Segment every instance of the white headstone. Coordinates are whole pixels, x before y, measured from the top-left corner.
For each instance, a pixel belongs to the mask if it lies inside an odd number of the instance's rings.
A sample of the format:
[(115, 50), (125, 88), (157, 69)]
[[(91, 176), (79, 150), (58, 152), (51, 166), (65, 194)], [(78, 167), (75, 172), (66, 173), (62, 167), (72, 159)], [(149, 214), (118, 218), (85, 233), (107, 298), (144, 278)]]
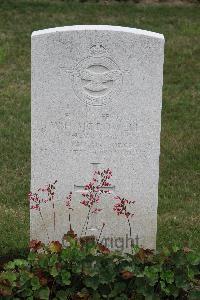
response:
[[(47, 184), (57, 180), (55, 196), (55, 215), (53, 212), (52, 201), (41, 204), (41, 210), (43, 221), (37, 210), (31, 209), (31, 238), (47, 242), (47, 230), (50, 240), (62, 240), (62, 235), (69, 230), (71, 224), (72, 229), (79, 235), (94, 235), (111, 248), (126, 250), (130, 247), (130, 238), (135, 243), (147, 248), (155, 248), (156, 242), (159, 166), (161, 115), (163, 75), (164, 45), (164, 37), (160, 34), (137, 29), (111, 26), (70, 26), (37, 31), (32, 33), (32, 139), (31, 188), (33, 192)], [(100, 180), (102, 171), (109, 168), (112, 172), (112, 176), (106, 180), (110, 185), (96, 190), (95, 199), (99, 197), (99, 202), (88, 208), (87, 202), (79, 203), (86, 199), (82, 193), (92, 194), (90, 190), (84, 190), (85, 185), (93, 179)], [(71, 201), (72, 211), (66, 204), (65, 198), (72, 191)], [(119, 205), (117, 214), (117, 203), (125, 204), (125, 209)], [(123, 198), (136, 203), (124, 203)], [(96, 181), (96, 185), (102, 184)]]

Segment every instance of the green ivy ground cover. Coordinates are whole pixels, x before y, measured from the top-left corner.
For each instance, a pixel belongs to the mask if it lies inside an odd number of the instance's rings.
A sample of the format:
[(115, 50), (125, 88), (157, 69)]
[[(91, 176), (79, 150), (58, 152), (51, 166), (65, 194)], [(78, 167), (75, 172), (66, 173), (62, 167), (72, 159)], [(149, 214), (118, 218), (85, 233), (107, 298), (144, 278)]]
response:
[(0, 274), (0, 299), (9, 300), (17, 300), (21, 299), (32, 300), (97, 300), (103, 299), (128, 300), (171, 300), (175, 299), (186, 300), (200, 300), (200, 255), (187, 247), (181, 248), (174, 246), (170, 249), (166, 248), (161, 252), (155, 255), (152, 251), (136, 248), (132, 248), (132, 253), (126, 254), (122, 254), (118, 252), (111, 252), (104, 246), (98, 243), (91, 242), (91, 236), (88, 243), (88, 238), (77, 240), (76, 236), (71, 229), (64, 237), (63, 242), (67, 243), (67, 247), (63, 247), (59, 242), (51, 242), (48, 247), (37, 241), (31, 241), (30, 246), (31, 251), (26, 259), (17, 259), (8, 263)]

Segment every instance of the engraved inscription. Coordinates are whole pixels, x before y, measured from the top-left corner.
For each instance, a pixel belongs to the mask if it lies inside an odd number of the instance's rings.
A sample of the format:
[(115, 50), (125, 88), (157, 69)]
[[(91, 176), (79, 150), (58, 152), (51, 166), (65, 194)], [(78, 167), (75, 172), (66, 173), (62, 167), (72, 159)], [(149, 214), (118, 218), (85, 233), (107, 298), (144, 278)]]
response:
[(60, 132), (59, 136), (69, 140), (68, 141), (69, 151), (74, 153), (87, 152), (92, 152), (96, 151), (101, 152), (105, 152), (109, 153), (111, 150), (113, 154), (114, 153), (122, 151), (126, 153), (134, 150), (133, 143), (133, 139), (136, 140), (138, 133), (138, 120), (132, 120), (126, 117), (112, 114), (105, 109), (105, 111), (100, 112), (95, 115), (91, 114), (88, 115), (88, 119), (85, 119), (85, 116), (77, 121), (73, 119), (73, 113), (65, 113), (58, 119), (49, 121), (49, 125), (48, 125), (52, 132)]

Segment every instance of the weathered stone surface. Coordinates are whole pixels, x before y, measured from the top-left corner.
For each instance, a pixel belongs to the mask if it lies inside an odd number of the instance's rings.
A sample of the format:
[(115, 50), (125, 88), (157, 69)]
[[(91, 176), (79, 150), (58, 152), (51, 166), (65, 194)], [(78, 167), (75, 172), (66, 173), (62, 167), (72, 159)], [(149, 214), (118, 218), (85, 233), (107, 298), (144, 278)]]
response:
[[(103, 209), (97, 214), (92, 214), (89, 221), (87, 234), (94, 234), (98, 236), (104, 222), (101, 238), (106, 238), (107, 245), (114, 248), (124, 249), (130, 246), (130, 225), (131, 235), (135, 242), (149, 248), (155, 248), (156, 239), (160, 141), (164, 46), (164, 40), (163, 35), (151, 32), (129, 28), (109, 26), (68, 26), (64, 27), (37, 31), (32, 34), (32, 161), (31, 191), (35, 191), (40, 187), (57, 180), (55, 202), (56, 220), (56, 228), (54, 232), (53, 223), (52, 203), (42, 204), (42, 214), (51, 239), (61, 240), (63, 235), (69, 228), (69, 211), (71, 219), (72, 228), (80, 235), (85, 220), (89, 209), (79, 202), (84, 198), (81, 194), (85, 184), (91, 181), (94, 169), (99, 170), (110, 168), (114, 174), (109, 181), (112, 185), (107, 194), (101, 194), (98, 208)], [(45, 227), (37, 210), (31, 210), (31, 238), (47, 241)], [(112, 207), (119, 201), (113, 199), (116, 194), (136, 203), (130, 204), (127, 210), (134, 213), (134, 217), (117, 216)], [(68, 209), (65, 204), (65, 199), (71, 190), (73, 211)]]

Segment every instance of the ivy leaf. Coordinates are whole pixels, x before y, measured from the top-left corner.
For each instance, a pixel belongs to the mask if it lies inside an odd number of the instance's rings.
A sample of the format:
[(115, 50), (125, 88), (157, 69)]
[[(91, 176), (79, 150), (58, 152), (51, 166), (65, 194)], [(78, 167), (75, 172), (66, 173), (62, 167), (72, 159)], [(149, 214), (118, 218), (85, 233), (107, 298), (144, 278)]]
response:
[(126, 284), (123, 282), (118, 282), (116, 283), (115, 283), (113, 288), (112, 291), (109, 296), (111, 297), (115, 297), (123, 292), (126, 288)]
[[(128, 300), (129, 298), (124, 294), (120, 294), (120, 296), (119, 297), (115, 297), (115, 300)], [(154, 298), (154, 300), (155, 300), (155, 299)]]
[(38, 277), (33, 277), (31, 280), (32, 289), (35, 290), (37, 290), (41, 287), (40, 282)]
[(200, 255), (198, 255), (198, 254), (194, 252), (191, 252), (187, 254), (187, 259), (190, 264), (195, 265), (199, 265), (200, 263)]
[(190, 288), (190, 285), (186, 278), (184, 273), (182, 274), (176, 275), (175, 278), (176, 285), (178, 288), (182, 288), (182, 289), (186, 290)]
[(41, 300), (49, 300), (50, 291), (48, 287), (44, 287), (46, 288), (41, 288), (38, 293), (38, 298)]
[[(78, 295), (78, 299), (87, 300), (90, 295), (87, 289), (85, 288), (84, 287), (81, 291), (76, 294), (77, 297)], [(94, 299), (96, 298), (91, 298)]]
[(6, 264), (5, 269), (8, 270), (13, 270), (17, 268), (24, 268), (28, 266), (29, 265), (27, 260), (21, 259), (16, 259), (13, 261), (11, 261)]
[(53, 266), (51, 269), (50, 273), (54, 278), (59, 274), (57, 269), (56, 266)]
[(135, 255), (135, 257), (139, 259), (139, 262), (140, 260), (143, 264), (146, 260), (147, 261), (152, 258), (153, 254), (153, 250), (140, 248), (139, 250)]
[(170, 291), (165, 282), (163, 281), (160, 282), (161, 288), (161, 289), (166, 295), (170, 295)]
[(82, 270), (82, 265), (80, 264), (76, 264), (78, 265), (72, 266), (72, 272), (77, 274), (81, 274)]
[(69, 247), (67, 248), (62, 250), (61, 255), (61, 259), (64, 261), (68, 261), (70, 258), (70, 254)]
[(29, 297), (33, 296), (33, 292), (34, 293), (32, 289), (33, 288), (28, 288), (26, 287), (22, 292), (20, 295), (22, 298), (23, 300), (24, 298), (27, 299)]
[(32, 277), (32, 274), (26, 271), (24, 271), (20, 273), (20, 278), (19, 278), (21, 285), (25, 285)]
[(32, 262), (35, 261), (36, 257), (37, 257), (37, 253), (33, 252), (30, 252), (28, 256), (28, 261)]
[(96, 291), (94, 291), (92, 296), (92, 300), (100, 300), (101, 298), (100, 294)]
[(69, 293), (65, 292), (67, 291), (61, 290), (57, 292), (56, 295), (56, 299), (60, 300), (67, 299), (69, 298), (67, 298), (69, 295)]
[(173, 245), (175, 246), (172, 246), (172, 249), (174, 253), (177, 253), (180, 249), (177, 245)]
[[(145, 296), (145, 299), (152, 299), (152, 300), (156, 299), (156, 297), (154, 298), (155, 295), (154, 290), (154, 286), (151, 286), (147, 285), (147, 284), (144, 278), (139, 278), (139, 279), (138, 281), (138, 277), (135, 281), (135, 282), (137, 289), (137, 293), (141, 294), (141, 295)], [(141, 299), (143, 299), (142, 297)]]
[(47, 268), (48, 267), (49, 259), (47, 255), (43, 255), (39, 258), (38, 263), (38, 265), (43, 269)]
[(199, 300), (200, 298), (200, 290), (192, 290), (189, 294), (189, 299), (192, 300)]
[(44, 248), (44, 244), (40, 241), (36, 240), (31, 240), (29, 244), (30, 251), (31, 250), (37, 252), (39, 250)]
[(52, 254), (49, 259), (48, 265), (51, 266), (55, 266), (58, 261), (58, 257), (57, 254)]
[(16, 259), (14, 262), (17, 267), (22, 268), (27, 267), (29, 265), (27, 261), (28, 260), (22, 259)]
[(70, 280), (71, 275), (70, 272), (66, 271), (67, 270), (63, 270), (59, 273), (61, 274), (62, 282), (64, 285), (70, 285), (71, 281)]
[(84, 282), (86, 287), (91, 288), (94, 290), (98, 290), (97, 289), (99, 285), (99, 278), (97, 277), (88, 277), (86, 278), (85, 278)]
[(161, 274), (161, 279), (165, 281), (170, 284), (172, 284), (174, 281), (174, 273), (170, 270), (165, 270), (167, 271), (162, 271)]
[(14, 283), (12, 282), (16, 281), (17, 277), (18, 276), (14, 273), (10, 271), (10, 273), (8, 270), (7, 272), (3, 272), (1, 275), (1, 278), (0, 279), (8, 280), (10, 283)]
[(57, 253), (61, 252), (62, 248), (62, 244), (58, 241), (54, 241), (50, 243), (49, 248), (50, 252), (53, 253)]
[(144, 275), (148, 278), (149, 283), (151, 286), (155, 285), (155, 284), (158, 280), (158, 275), (159, 269), (153, 266), (146, 266), (144, 271)]

